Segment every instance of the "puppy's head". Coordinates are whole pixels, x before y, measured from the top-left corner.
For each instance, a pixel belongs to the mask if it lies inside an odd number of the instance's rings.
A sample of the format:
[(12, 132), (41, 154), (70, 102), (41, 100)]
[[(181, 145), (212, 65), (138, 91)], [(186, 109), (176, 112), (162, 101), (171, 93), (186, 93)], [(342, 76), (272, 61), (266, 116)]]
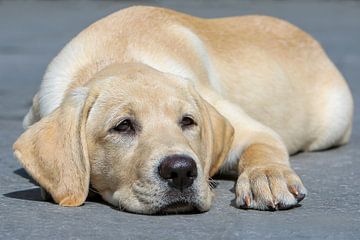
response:
[(233, 134), (233, 128), (216, 110), (200, 97), (192, 86), (186, 80), (173, 75), (162, 73), (141, 64), (111, 65), (95, 75), (87, 85), (75, 89), (66, 94), (60, 107), (51, 114), (29, 128), (14, 144), (15, 154), (27, 170), (52, 196), (57, 203), (66, 206), (77, 206), (84, 202), (88, 193), (89, 183), (99, 192), (106, 201), (125, 210), (139, 213), (176, 212), (193, 210), (206, 211), (210, 208), (212, 193), (208, 183), (208, 177), (217, 171), (229, 150)]

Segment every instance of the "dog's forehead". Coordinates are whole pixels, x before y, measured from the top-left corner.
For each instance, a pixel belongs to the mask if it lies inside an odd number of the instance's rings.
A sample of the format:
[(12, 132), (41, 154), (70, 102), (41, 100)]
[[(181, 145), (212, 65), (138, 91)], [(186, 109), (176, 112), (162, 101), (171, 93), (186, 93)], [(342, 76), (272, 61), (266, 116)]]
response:
[(134, 104), (139, 104), (152, 105), (156, 104), (158, 105), (177, 101), (178, 102), (187, 101), (191, 100), (191, 96), (187, 89), (180, 85), (172, 83), (166, 82), (166, 80), (158, 78), (127, 79), (119, 77), (111, 77), (110, 82), (104, 89), (102, 89), (98, 97), (104, 101), (119, 102), (129, 102)]
[(136, 63), (129, 63), (131, 64), (112, 65), (102, 70), (95, 77), (98, 87), (109, 95), (132, 97), (141, 97), (156, 94), (158, 98), (169, 96), (178, 96), (184, 98), (189, 94), (187, 90), (190, 83), (188, 79), (181, 78), (181, 77), (166, 73), (164, 73), (145, 65)]
[(117, 109), (146, 113), (147, 112), (157, 112), (158, 114), (183, 111), (191, 109), (196, 109), (196, 104), (194, 99), (189, 90), (189, 85), (188, 80), (169, 74), (163, 73), (149, 67), (136, 65), (122, 65), (120, 66), (113, 66), (103, 71), (97, 76), (95, 85), (98, 92), (98, 99), (95, 105), (104, 111), (117, 111)]

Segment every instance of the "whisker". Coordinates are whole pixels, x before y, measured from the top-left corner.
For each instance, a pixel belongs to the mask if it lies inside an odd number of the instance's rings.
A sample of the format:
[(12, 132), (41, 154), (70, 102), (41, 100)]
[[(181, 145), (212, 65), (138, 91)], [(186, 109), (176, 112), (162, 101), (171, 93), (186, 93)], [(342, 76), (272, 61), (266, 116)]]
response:
[(90, 185), (89, 188), (89, 190), (100, 195), (101, 195), (100, 192), (99, 192), (94, 188)]
[(213, 179), (210, 177), (208, 179), (208, 184), (211, 190), (215, 189), (218, 185), (218, 182), (217, 182)]

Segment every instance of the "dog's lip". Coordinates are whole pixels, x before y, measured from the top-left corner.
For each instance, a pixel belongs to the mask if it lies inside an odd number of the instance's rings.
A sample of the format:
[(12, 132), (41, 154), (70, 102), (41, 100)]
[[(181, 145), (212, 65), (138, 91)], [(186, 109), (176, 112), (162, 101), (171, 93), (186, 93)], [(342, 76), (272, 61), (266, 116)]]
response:
[(160, 209), (158, 212), (158, 214), (178, 213), (193, 212), (198, 212), (199, 210), (198, 206), (194, 202), (186, 201), (177, 201), (167, 204), (160, 208)]
[(160, 209), (156, 212), (159, 214), (172, 214), (190, 212), (200, 212), (201, 207), (199, 207), (199, 205), (198, 198), (199, 200), (198, 192), (192, 187), (188, 188), (183, 191), (179, 191), (178, 189), (172, 189), (174, 188), (169, 189), (163, 197), (163, 204), (158, 208)]

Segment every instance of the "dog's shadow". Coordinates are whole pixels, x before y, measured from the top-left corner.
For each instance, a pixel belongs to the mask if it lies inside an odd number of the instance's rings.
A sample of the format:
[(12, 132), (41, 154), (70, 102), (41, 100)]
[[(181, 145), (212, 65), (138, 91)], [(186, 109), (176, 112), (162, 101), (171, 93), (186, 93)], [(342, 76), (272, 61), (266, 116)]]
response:
[[(21, 168), (14, 171), (14, 174), (26, 179), (36, 187), (34, 188), (33, 188), (22, 190), (6, 193), (2, 195), (9, 198), (11, 198), (24, 200), (33, 201), (44, 201), (53, 202), (50, 195), (48, 193), (46, 197), (45, 196), (46, 201), (42, 195), (41, 190), (41, 189), (37, 182), (33, 180), (31, 176), (26, 172), (24, 168)], [(101, 197), (100, 195), (95, 193), (96, 192), (89, 191), (89, 194), (86, 201), (90, 202), (94, 202), (101, 203), (107, 205), (108, 205)]]
[[(45, 199), (42, 195), (41, 189), (38, 183), (26, 172), (24, 168), (20, 168), (16, 170), (13, 173), (23, 178), (28, 180), (30, 183), (34, 185), (34, 188), (16, 191), (3, 194), (4, 197), (30, 201), (54, 202), (49, 194), (46, 194)], [(226, 175), (222, 174), (216, 174), (211, 181), (212, 188), (216, 188), (219, 184), (218, 180), (224, 180), (235, 181), (237, 176), (232, 174)], [(88, 196), (86, 200), (88, 202), (94, 202), (99, 203), (110, 206), (110, 205), (103, 200), (100, 195), (90, 190)], [(233, 189), (229, 190), (233, 192)]]
[[(27, 172), (22, 168), (21, 168), (14, 171), (14, 174), (26, 179), (37, 188), (33, 188), (22, 190), (16, 191), (3, 194), (3, 196), (10, 198), (25, 200), (30, 201), (39, 201), (43, 202), (45, 201), (42, 196), (41, 189), (37, 183), (37, 182), (33, 180), (31, 176), (27, 174)], [(228, 175), (220, 174), (215, 175), (211, 181), (213, 186), (211, 187), (216, 188), (218, 185), (218, 180), (224, 180), (233, 181), (234, 185), (229, 191), (235, 194), (235, 187), (237, 175), (235, 174), (226, 174)], [(93, 202), (103, 204), (114, 208), (103, 200), (100, 195), (90, 190), (88, 196), (86, 200), (88, 202)], [(230, 201), (230, 206), (236, 208), (235, 198)], [(46, 201), (53, 202), (50, 195), (47, 194)], [(298, 203), (298, 204), (291, 208), (296, 208), (302, 205)]]
[[(43, 201), (41, 197), (41, 192), (40, 187), (36, 187), (38, 188), (33, 188), (24, 190), (16, 191), (3, 194), (5, 197), (19, 199), (33, 201)], [(15, 169), (14, 174), (26, 179), (35, 186), (39, 186), (38, 185), (27, 173), (23, 168), (21, 168), (16, 170)]]

